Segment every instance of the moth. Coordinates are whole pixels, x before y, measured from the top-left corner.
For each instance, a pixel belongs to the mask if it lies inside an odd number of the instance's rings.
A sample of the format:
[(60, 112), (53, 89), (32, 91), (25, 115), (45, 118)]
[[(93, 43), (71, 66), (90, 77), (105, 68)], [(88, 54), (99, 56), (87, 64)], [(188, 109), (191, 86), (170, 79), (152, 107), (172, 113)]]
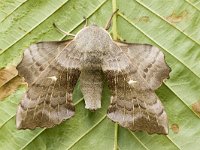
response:
[(103, 28), (96, 25), (91, 25), (85, 27), (76, 34), (74, 38), (70, 40), (50, 42), (42, 42), (32, 45), (25, 50), (23, 58), (17, 67), (20, 76), (23, 76), (28, 84), (28, 89), (18, 107), (16, 118), (16, 125), (18, 129), (33, 129), (37, 127), (43, 127), (50, 128), (61, 123), (64, 120), (71, 118), (75, 112), (75, 108), (72, 99), (72, 93), (79, 78), (81, 92), (83, 93), (85, 104), (85, 108), (91, 110), (96, 110), (101, 108), (101, 100), (103, 77), (108, 82), (108, 86), (111, 92), (110, 103), (107, 113), (107, 117), (120, 125), (133, 131), (145, 131), (149, 133), (168, 134), (168, 129), (167, 116), (163, 106), (157, 95), (155, 94), (155, 90), (161, 85), (163, 80), (168, 78), (170, 70), (165, 61), (163, 53), (156, 47), (146, 44), (138, 44), (113, 41), (108, 31)]

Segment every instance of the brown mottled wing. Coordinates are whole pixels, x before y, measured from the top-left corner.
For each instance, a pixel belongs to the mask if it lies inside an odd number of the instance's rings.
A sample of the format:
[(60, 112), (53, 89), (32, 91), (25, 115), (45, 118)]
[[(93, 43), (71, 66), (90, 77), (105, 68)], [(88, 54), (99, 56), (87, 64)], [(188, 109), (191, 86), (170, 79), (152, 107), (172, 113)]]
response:
[(169, 75), (170, 69), (166, 63), (164, 58), (164, 54), (156, 47), (151, 45), (145, 44), (132, 44), (116, 42), (116, 43), (123, 51), (127, 53), (127, 54), (130, 58), (132, 63), (136, 66), (138, 71), (142, 76), (148, 83), (150, 87), (154, 90), (158, 88), (162, 84), (163, 80), (169, 77)]
[(72, 92), (80, 74), (80, 69), (79, 71), (80, 63), (79, 61), (80, 55), (76, 50), (73, 41), (63, 41), (61, 42), (42, 42), (31, 46), (25, 50), (23, 58), (21, 62), (17, 67), (20, 76), (23, 76), (28, 83), (28, 90), (19, 105), (17, 112), (16, 120), (16, 124), (18, 129), (27, 129), (25, 128), (33, 129), (37, 127), (45, 127), (49, 128), (55, 126), (53, 125), (59, 124), (64, 120), (69, 118), (74, 115), (75, 108), (72, 102)]
[(151, 88), (146, 80), (142, 76), (142, 74), (138, 71), (138, 67), (132, 63), (130, 59), (122, 50), (122, 49), (115, 44), (112, 44), (109, 52), (104, 58), (102, 68), (106, 78), (108, 82), (108, 85), (111, 91), (111, 103), (109, 107), (107, 116), (112, 120), (119, 123), (122, 126), (128, 128), (133, 131), (146, 131), (149, 133), (167, 134), (168, 132), (167, 116), (161, 103), (159, 99), (155, 93)]

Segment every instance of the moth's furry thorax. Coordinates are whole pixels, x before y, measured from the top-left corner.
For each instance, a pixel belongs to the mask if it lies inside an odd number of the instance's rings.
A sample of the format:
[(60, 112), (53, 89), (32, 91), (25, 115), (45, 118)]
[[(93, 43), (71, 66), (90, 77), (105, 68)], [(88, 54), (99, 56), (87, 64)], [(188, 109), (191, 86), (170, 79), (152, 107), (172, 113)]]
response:
[(109, 51), (111, 47), (112, 39), (108, 32), (104, 29), (101, 27), (96, 26), (98, 25), (91, 25), (89, 26), (84, 28), (80, 31), (77, 34), (74, 39), (74, 40), (76, 47), (83, 57), (81, 58), (82, 66), (84, 69), (90, 68), (89, 69), (93, 68), (94, 69), (100, 68), (102, 61), (104, 55)]
[(79, 31), (76, 35), (74, 39), (74, 40), (76, 43), (76, 48), (80, 49), (80, 52), (95, 52), (102, 53), (109, 50), (110, 45), (111, 41), (112, 43), (112, 39), (111, 37), (107, 31), (101, 27), (99, 27), (95, 25), (91, 25), (91, 26), (86, 27)]

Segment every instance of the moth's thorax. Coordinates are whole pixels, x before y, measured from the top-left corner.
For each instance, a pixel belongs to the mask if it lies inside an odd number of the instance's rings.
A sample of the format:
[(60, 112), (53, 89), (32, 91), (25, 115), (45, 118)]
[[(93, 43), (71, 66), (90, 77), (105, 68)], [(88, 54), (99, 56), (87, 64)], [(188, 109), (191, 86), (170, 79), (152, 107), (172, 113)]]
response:
[(103, 56), (102, 54), (97, 52), (98, 53), (92, 52), (86, 52), (82, 54), (81, 63), (81, 65), (82, 69), (87, 70), (101, 70), (101, 68)]
[(82, 68), (87, 69), (100, 69), (101, 67), (102, 60), (104, 55), (109, 51), (111, 43), (112, 43), (112, 39), (108, 32), (102, 28), (94, 25), (92, 25), (82, 29), (82, 30), (78, 32), (74, 40), (76, 44), (76, 47), (81, 54), (82, 58), (81, 59)]
[(112, 39), (108, 32), (102, 28), (94, 25), (93, 25), (86, 27), (79, 31), (75, 37), (74, 41), (76, 42), (76, 48), (78, 48), (80, 53), (90, 52), (94, 52), (103, 53), (107, 51), (108, 51), (110, 44), (112, 41)]

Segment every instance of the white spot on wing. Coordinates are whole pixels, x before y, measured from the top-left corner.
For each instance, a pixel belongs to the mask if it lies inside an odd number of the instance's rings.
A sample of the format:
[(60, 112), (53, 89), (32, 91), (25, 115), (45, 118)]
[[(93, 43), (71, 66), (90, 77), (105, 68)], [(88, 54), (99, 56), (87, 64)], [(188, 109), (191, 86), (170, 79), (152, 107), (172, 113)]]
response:
[(57, 81), (58, 78), (56, 76), (52, 76), (50, 77), (46, 77), (52, 80), (53, 81)]
[(137, 81), (131, 80), (129, 80), (128, 83), (129, 85), (134, 87), (137, 83)]

